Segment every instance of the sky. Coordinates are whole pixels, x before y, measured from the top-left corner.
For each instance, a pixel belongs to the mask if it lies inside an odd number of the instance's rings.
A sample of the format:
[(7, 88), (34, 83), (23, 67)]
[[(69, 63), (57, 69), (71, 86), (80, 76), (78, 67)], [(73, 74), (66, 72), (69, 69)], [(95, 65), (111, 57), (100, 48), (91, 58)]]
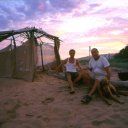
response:
[(114, 53), (118, 52), (128, 44), (128, 0), (0, 0), (0, 31), (9, 30), (13, 30), (28, 27), (32, 27), (41, 28), (48, 33), (57, 36), (62, 40), (59, 51), (62, 59), (69, 57), (68, 51), (71, 49), (76, 49), (76, 58), (87, 56), (89, 55), (89, 46), (94, 49), (94, 47), (99, 49), (100, 54), (109, 53)]

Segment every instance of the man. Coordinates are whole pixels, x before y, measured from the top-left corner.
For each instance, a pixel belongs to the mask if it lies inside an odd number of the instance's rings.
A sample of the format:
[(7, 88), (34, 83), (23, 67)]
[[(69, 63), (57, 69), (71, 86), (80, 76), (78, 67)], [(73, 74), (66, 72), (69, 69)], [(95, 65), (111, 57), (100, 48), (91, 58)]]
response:
[(92, 96), (98, 87), (99, 85), (100, 87), (100, 81), (106, 77), (107, 77), (108, 80), (110, 80), (111, 73), (110, 70), (110, 65), (108, 61), (105, 57), (99, 55), (99, 53), (98, 49), (94, 48), (91, 50), (92, 57), (89, 62), (89, 69), (91, 70), (91, 74), (90, 74), (92, 79), (94, 79), (94, 83), (91, 89), (88, 93), (87, 95), (82, 98), (81, 102), (89, 104), (88, 103), (91, 101), (92, 97)]
[(78, 66), (79, 70), (83, 70), (82, 69), (78, 60), (74, 58), (75, 54), (75, 50), (73, 49), (72, 48), (69, 52), (70, 57), (66, 59), (58, 66), (57, 71), (60, 67), (65, 66), (66, 77), (70, 88), (70, 94), (76, 93), (75, 92), (74, 87), (73, 83), (74, 83), (80, 80), (81, 78), (81, 74), (77, 72), (77, 68)]

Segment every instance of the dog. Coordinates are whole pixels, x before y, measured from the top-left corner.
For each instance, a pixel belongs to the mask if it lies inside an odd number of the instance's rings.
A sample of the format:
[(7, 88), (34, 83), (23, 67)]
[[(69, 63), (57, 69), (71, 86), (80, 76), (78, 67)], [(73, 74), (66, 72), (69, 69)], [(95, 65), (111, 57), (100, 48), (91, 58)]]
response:
[[(109, 105), (111, 105), (110, 101), (108, 100), (111, 99), (121, 104), (125, 103), (121, 101), (117, 98), (121, 96), (120, 95), (128, 96), (128, 91), (119, 90), (121, 89), (117, 87), (112, 85), (108, 79), (107, 78), (103, 78), (105, 79), (101, 80), (100, 84), (95, 93), (96, 95), (100, 96), (103, 100), (104, 101)], [(84, 82), (84, 84), (88, 86), (88, 92), (90, 91), (94, 83), (94, 79), (92, 79), (90, 75), (89, 70), (84, 71), (86, 70), (82, 71), (82, 75)]]
[[(109, 99), (111, 99), (121, 104), (125, 103), (121, 101), (117, 98), (118, 96), (119, 98), (120, 94), (117, 89), (113, 86), (107, 78), (103, 78), (105, 79), (101, 80), (100, 85), (97, 89), (98, 93), (103, 100), (109, 105), (111, 105), (111, 102), (110, 104)], [(116, 98), (115, 96), (116, 94)]]

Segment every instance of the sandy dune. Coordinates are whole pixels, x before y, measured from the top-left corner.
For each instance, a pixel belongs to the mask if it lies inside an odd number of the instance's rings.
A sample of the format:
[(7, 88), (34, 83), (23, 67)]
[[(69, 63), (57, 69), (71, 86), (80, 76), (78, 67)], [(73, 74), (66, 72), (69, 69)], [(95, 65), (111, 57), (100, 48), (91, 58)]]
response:
[(77, 93), (71, 95), (69, 92), (66, 81), (50, 76), (46, 74), (40, 74), (35, 80), (34, 82), (27, 82), (22, 80), (10, 79), (0, 78), (0, 128), (127, 128), (128, 124), (128, 97), (122, 96), (119, 98), (126, 103), (124, 104), (119, 104), (113, 101), (111, 106), (109, 106), (105, 103), (98, 97), (94, 96), (92, 101), (87, 105), (80, 103), (81, 97), (87, 92), (87, 87), (82, 85), (75, 88)]

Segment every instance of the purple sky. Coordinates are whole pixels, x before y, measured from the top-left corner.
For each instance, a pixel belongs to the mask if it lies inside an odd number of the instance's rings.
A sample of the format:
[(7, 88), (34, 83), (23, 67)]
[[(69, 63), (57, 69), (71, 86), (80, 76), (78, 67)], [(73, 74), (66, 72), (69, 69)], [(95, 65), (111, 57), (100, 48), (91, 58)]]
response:
[(128, 44), (128, 0), (0, 0), (0, 30), (8, 30), (34, 26), (37, 28), (41, 28), (48, 33), (58, 36), (62, 41), (60, 51), (61, 57), (64, 58), (68, 56), (68, 50), (74, 48), (77, 52), (75, 57), (82, 57), (88, 55), (88, 48), (89, 46), (93, 47), (97, 47), (101, 53), (112, 53), (117, 52)]

